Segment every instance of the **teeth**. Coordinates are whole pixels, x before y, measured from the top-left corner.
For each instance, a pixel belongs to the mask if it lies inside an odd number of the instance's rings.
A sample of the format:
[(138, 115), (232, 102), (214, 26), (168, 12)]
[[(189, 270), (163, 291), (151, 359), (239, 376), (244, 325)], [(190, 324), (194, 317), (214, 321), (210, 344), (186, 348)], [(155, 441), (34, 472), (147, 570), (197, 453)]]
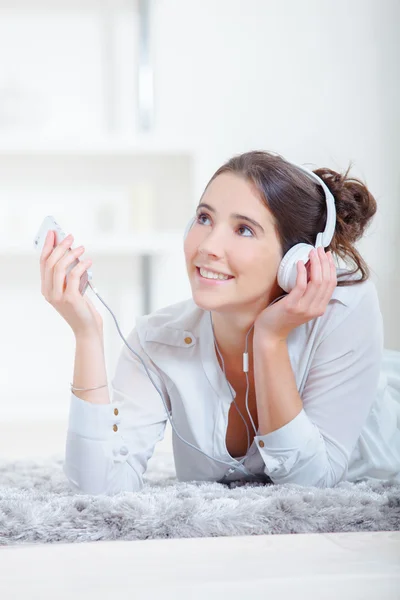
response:
[(230, 278), (229, 276), (223, 274), (219, 274), (204, 270), (203, 268), (200, 268), (200, 273), (203, 277), (211, 279), (217, 279), (226, 280)]

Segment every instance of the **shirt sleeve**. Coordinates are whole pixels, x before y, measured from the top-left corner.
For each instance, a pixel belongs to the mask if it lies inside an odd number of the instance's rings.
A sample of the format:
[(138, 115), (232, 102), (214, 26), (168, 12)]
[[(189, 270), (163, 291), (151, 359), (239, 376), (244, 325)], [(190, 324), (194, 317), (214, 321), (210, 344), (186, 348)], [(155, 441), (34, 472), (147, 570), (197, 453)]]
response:
[[(142, 363), (124, 343), (118, 360), (114, 377), (111, 383), (112, 390), (111, 403), (107, 405), (95, 404), (81, 399), (72, 392), (70, 406), (66, 445), (65, 459), (63, 469), (72, 487), (85, 493), (113, 495), (122, 491), (139, 491), (143, 485), (142, 476), (153, 453), (156, 443), (164, 437), (166, 423), (168, 416), (160, 395), (151, 382)], [(170, 413), (170, 401), (167, 389), (159, 374), (142, 347), (135, 327), (126, 339), (128, 343), (144, 362), (154, 382), (162, 393), (166, 405)]]
[[(294, 419), (279, 429), (268, 434), (256, 437), (256, 443), (265, 464), (265, 472), (274, 483), (294, 483), (306, 486), (333, 487), (346, 477), (350, 457), (376, 398), (383, 355), (383, 321), (375, 286), (370, 286), (354, 309), (320, 342), (314, 355), (302, 395), (303, 408)], [(263, 448), (258, 445), (261, 439), (264, 444)]]

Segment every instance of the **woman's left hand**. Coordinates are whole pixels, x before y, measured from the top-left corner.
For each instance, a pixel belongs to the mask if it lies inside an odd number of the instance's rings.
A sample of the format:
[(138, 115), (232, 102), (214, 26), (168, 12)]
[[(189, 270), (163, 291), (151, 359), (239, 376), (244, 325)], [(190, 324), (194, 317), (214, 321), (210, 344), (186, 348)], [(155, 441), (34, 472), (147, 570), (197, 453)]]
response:
[(297, 261), (297, 276), (296, 285), (287, 296), (264, 309), (258, 316), (254, 324), (254, 336), (262, 340), (274, 340), (279, 341), (286, 340), (290, 332), (296, 327), (324, 314), (329, 301), (337, 284), (336, 267), (330, 251), (326, 254), (324, 248), (320, 247), (310, 253), (310, 279), (307, 278), (307, 268), (302, 261)]

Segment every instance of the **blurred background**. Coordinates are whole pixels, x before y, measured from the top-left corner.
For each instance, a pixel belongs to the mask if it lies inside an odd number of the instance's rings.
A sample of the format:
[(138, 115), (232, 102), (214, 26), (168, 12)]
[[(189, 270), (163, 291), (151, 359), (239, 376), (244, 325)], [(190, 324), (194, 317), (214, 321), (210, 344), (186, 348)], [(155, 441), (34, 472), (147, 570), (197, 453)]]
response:
[[(1, 395), (0, 454), (5, 459), (64, 453), (76, 341), (68, 325), (41, 294), (39, 259), (32, 242), (45, 216), (52, 214), (65, 232), (74, 234), (74, 246), (85, 245), (84, 258), (92, 258), (93, 283), (114, 313), (125, 338), (134, 326), (136, 317), (191, 296), (183, 254), (183, 232), (213, 171), (234, 154), (256, 149), (278, 152), (288, 159), (314, 169), (323, 166), (342, 171), (353, 161), (352, 175), (362, 178), (378, 201), (378, 214), (357, 247), (370, 267), (378, 291), (385, 330), (385, 348), (400, 350), (399, 271), (400, 180), (399, 175), (400, 125), (399, 40), (400, 4), (396, 0), (121, 0), (0, 0), (0, 264), (1, 270), (0, 375)], [(110, 382), (123, 344), (110, 314), (89, 288), (87, 292), (104, 318), (106, 362)], [(168, 422), (164, 444), (170, 444), (171, 427)]]

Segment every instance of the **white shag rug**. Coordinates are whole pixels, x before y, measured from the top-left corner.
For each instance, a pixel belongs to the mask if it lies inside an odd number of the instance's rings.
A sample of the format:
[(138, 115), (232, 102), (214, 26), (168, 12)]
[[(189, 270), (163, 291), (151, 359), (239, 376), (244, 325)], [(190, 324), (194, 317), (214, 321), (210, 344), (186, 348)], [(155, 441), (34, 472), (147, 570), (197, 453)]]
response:
[(355, 483), (341, 482), (334, 488), (307, 488), (294, 484), (281, 485), (254, 483), (179, 482), (176, 478), (172, 452), (157, 452), (149, 461), (143, 489), (136, 493), (124, 492), (114, 496), (80, 494), (72, 491), (62, 470), (63, 456), (41, 459), (0, 462), (0, 546), (27, 543), (67, 543), (106, 540), (138, 540), (160, 538), (175, 538), (272, 534), (377, 531), (400, 531), (400, 482), (367, 480)]

